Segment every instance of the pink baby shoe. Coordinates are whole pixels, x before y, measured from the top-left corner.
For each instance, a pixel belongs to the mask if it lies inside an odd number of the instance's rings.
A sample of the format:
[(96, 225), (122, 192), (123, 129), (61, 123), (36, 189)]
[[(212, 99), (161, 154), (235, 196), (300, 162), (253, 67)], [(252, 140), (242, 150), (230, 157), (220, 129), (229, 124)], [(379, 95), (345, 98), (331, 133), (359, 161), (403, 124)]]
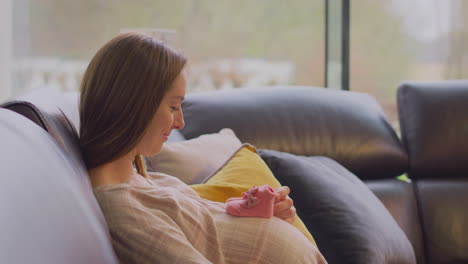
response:
[(236, 216), (259, 217), (269, 218), (273, 216), (274, 207), (274, 203), (276, 191), (268, 185), (261, 185), (263, 186), (253, 187), (246, 192), (244, 192), (242, 198), (231, 198), (226, 201), (226, 212), (231, 215)]

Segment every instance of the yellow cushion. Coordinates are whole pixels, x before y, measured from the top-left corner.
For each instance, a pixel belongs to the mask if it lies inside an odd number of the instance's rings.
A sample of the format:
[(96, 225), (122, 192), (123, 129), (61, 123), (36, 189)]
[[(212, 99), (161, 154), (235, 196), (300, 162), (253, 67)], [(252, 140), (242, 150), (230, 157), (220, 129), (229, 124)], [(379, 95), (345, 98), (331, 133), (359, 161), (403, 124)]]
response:
[[(241, 197), (243, 192), (247, 191), (253, 186), (257, 186), (267, 184), (273, 188), (279, 188), (281, 185), (266, 164), (256, 152), (255, 148), (246, 144), (237, 151), (223, 167), (219, 170), (203, 184), (190, 185), (200, 196), (206, 199), (223, 203), (228, 199), (232, 197)], [(293, 225), (299, 230), (314, 244), (316, 243), (313, 238), (297, 214)]]

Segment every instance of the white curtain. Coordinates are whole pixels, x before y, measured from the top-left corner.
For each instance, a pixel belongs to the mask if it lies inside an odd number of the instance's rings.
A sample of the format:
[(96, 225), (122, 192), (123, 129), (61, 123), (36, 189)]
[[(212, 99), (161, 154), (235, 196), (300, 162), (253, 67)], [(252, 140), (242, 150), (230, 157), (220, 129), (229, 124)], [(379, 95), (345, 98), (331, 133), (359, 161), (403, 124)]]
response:
[(12, 0), (0, 0), (0, 66), (0, 103), (7, 99), (11, 96), (11, 79), (12, 49)]

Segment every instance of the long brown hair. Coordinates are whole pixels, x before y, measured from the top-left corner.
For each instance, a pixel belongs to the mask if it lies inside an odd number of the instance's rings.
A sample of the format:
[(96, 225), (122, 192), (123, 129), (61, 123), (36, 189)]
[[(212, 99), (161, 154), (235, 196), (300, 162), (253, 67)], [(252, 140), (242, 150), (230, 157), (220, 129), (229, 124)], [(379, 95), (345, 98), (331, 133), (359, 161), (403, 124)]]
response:
[[(96, 54), (91, 61), (83, 77), (81, 85), (81, 93), (79, 110), (80, 114), (80, 145), (88, 170), (119, 158), (129, 153), (139, 142), (163, 98), (174, 80), (182, 70), (186, 62), (186, 58), (182, 55), (149, 35), (138, 33), (125, 33), (117, 36), (105, 44)], [(133, 162), (139, 174), (147, 176), (143, 158), (138, 154)]]

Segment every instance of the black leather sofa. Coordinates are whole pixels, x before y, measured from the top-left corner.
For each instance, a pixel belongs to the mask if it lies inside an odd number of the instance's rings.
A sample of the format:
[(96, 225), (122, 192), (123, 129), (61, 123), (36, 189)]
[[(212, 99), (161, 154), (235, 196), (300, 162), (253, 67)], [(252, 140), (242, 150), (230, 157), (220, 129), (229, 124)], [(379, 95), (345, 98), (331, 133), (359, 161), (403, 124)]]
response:
[[(186, 127), (172, 137), (180, 140), (193, 138), (202, 134), (218, 132), (221, 128), (230, 127), (242, 141), (253, 144), (281, 182), (289, 185), (299, 214), (311, 231), (324, 255), (331, 263), (407, 263), (468, 263), (468, 257), (468, 112), (468, 81), (447, 81), (428, 83), (403, 82), (397, 94), (401, 131), (401, 141), (386, 119), (381, 108), (373, 98), (366, 94), (311, 87), (264, 87), (189, 94), (184, 104)], [(0, 244), (0, 263), (116, 263), (117, 259), (112, 249), (104, 219), (93, 196), (78, 146), (76, 132), (79, 125), (77, 106), (78, 94), (49, 91), (39, 91), (3, 103), (0, 112), (1, 149), (2, 165), (0, 169), (4, 182), (1, 186), (2, 237)], [(364, 217), (372, 212), (352, 208), (353, 215), (335, 215), (333, 219), (326, 218), (335, 208), (333, 204), (320, 205), (321, 212), (309, 210), (314, 204), (312, 196), (326, 199), (342, 197), (339, 188), (331, 193), (309, 186), (307, 169), (301, 176), (293, 178), (276, 168), (278, 158), (291, 159), (295, 157), (313, 157), (311, 162), (324, 162), (322, 155), (331, 166), (343, 165), (350, 172), (358, 177), (378, 197), (411, 244), (407, 249), (413, 257), (400, 262), (394, 257), (379, 258), (379, 237), (363, 228), (359, 229), (358, 239), (352, 236), (327, 237), (329, 229), (335, 234), (348, 234), (355, 216)], [(316, 226), (344, 219), (349, 225)], [(394, 177), (406, 172), (412, 181), (401, 181)], [(372, 246), (359, 247), (362, 241), (376, 243), (374, 251)], [(343, 191), (352, 191), (353, 186), (338, 182), (337, 186), (352, 186)], [(362, 196), (363, 203), (371, 196)], [(332, 248), (334, 244), (343, 248)]]

